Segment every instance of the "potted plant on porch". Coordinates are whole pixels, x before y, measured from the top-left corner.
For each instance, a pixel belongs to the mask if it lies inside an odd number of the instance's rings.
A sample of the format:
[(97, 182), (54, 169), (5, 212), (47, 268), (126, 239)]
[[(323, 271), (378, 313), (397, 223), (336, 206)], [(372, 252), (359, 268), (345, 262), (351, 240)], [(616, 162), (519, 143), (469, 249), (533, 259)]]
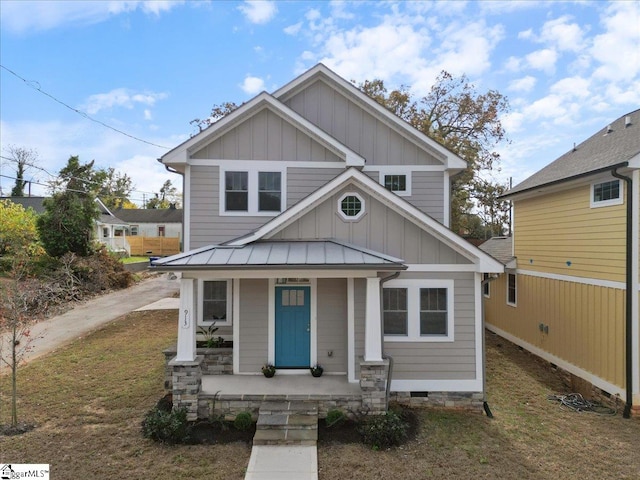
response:
[(262, 373), (263, 373), (265, 377), (270, 378), (274, 376), (276, 372), (276, 367), (273, 365), (268, 363), (262, 366)]
[(319, 377), (321, 376), (323, 372), (323, 368), (321, 365), (317, 364), (309, 368), (313, 377)]

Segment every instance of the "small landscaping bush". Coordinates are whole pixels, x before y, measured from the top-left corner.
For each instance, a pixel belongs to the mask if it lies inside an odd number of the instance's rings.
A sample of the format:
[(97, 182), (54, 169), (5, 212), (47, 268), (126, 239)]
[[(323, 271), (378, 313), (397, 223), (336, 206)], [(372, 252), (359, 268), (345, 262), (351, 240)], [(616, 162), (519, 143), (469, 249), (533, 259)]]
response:
[(401, 443), (408, 436), (408, 424), (403, 420), (399, 414), (393, 411), (389, 410), (386, 414), (373, 416), (366, 419), (359, 427), (359, 431), (365, 444), (369, 445), (376, 449), (387, 448)]
[(184, 443), (188, 440), (190, 428), (187, 419), (187, 412), (186, 408), (182, 408), (168, 412), (156, 406), (147, 413), (142, 423), (142, 432), (144, 437), (157, 441), (170, 444), (179, 443)]
[(253, 423), (252, 417), (250, 412), (242, 412), (236, 415), (233, 423), (234, 428), (240, 431), (246, 431), (250, 429)]
[(338, 409), (332, 409), (327, 412), (327, 415), (325, 421), (326, 426), (329, 427), (339, 426), (343, 424), (347, 419), (346, 414), (342, 410)]

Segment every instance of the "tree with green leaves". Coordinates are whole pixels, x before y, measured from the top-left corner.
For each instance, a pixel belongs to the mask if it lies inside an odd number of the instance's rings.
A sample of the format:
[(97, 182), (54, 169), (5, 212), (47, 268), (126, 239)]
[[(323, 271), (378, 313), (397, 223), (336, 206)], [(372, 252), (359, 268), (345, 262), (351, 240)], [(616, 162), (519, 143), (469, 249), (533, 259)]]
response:
[(78, 156), (72, 156), (65, 167), (59, 173), (59, 178), (52, 196), (44, 200), (45, 212), (38, 217), (37, 224), (38, 232), (42, 243), (48, 254), (54, 257), (59, 257), (69, 252), (82, 256), (89, 256), (92, 252), (92, 244), (95, 221), (99, 216), (99, 211), (95, 201), (97, 188), (96, 173), (93, 167), (94, 161), (84, 164), (80, 163)]
[(171, 180), (166, 180), (157, 194), (146, 203), (146, 209), (167, 209), (174, 205), (175, 207), (179, 207), (180, 201), (178, 194), (177, 188), (173, 186)]
[(21, 205), (13, 202), (8, 200), (0, 200), (0, 255), (31, 251), (36, 245), (38, 241), (38, 236), (36, 226), (37, 215), (32, 208), (26, 209)]
[(499, 222), (497, 212), (506, 210), (505, 202), (494, 195), (486, 195), (487, 189), (500, 190), (500, 185), (488, 180), (489, 173), (496, 167), (500, 159), (496, 147), (508, 139), (499, 117), (509, 110), (508, 99), (494, 89), (480, 94), (464, 75), (456, 78), (443, 70), (427, 95), (416, 100), (407, 87), (403, 86), (389, 93), (382, 80), (366, 81), (358, 86), (362, 91), (387, 109), (464, 159), (469, 165), (464, 171), (452, 178), (451, 195), (451, 228), (458, 233), (464, 233), (469, 230), (466, 220), (475, 208), (481, 211), (488, 210), (493, 212), (490, 217)]
[(132, 179), (125, 173), (117, 172), (114, 168), (110, 167), (105, 170), (98, 170), (95, 180), (101, 184), (97, 193), (98, 197), (108, 208), (122, 208), (131, 203), (129, 197), (133, 188)]

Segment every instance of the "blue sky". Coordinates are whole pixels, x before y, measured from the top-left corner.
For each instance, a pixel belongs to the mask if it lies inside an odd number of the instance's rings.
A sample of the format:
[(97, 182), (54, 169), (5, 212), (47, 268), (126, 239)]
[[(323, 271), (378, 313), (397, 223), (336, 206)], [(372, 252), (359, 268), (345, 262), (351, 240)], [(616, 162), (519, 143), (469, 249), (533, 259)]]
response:
[[(180, 177), (167, 173), (155, 159), (195, 133), (189, 121), (208, 116), (212, 106), (226, 101), (244, 102), (263, 90), (271, 92), (320, 61), (348, 80), (383, 79), (388, 86), (408, 85), (417, 96), (426, 93), (440, 70), (467, 75), (479, 91), (497, 90), (509, 98), (512, 110), (502, 119), (511, 143), (500, 148), (501, 169), (492, 173), (499, 181), (512, 177), (516, 184), (617, 118), (640, 107), (640, 1), (558, 1), (327, 2), (135, 1), (0, 1), (0, 76), (0, 147), (5, 157), (9, 145), (37, 150), (41, 168), (56, 174), (72, 154), (84, 161), (95, 160), (97, 167), (113, 167), (132, 176), (135, 186), (133, 199), (139, 202), (169, 179), (180, 187)], [(51, 177), (41, 170), (31, 170), (26, 177), (44, 183)], [(61, 103), (131, 136), (126, 136), (79, 115)], [(0, 175), (13, 176), (13, 164), (2, 159)], [(8, 194), (14, 181), (0, 177), (3, 194)], [(44, 188), (33, 185), (33, 194), (44, 194)]]

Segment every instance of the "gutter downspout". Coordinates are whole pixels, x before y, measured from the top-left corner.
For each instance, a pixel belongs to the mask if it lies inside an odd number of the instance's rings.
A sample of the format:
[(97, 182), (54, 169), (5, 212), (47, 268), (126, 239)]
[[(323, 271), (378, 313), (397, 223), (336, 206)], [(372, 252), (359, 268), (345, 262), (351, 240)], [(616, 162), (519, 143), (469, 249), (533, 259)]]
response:
[(485, 338), (486, 334), (485, 321), (485, 302), (483, 292), (485, 285), (497, 279), (499, 276), (491, 276), (481, 281), (481, 295), (483, 295), (481, 302), (481, 318), (482, 326), (481, 330), (482, 334), (482, 357), (483, 379), (483, 408), (488, 418), (494, 418), (487, 401), (486, 382), (486, 351)]
[(626, 401), (623, 413), (624, 418), (630, 418), (633, 398), (632, 385), (633, 378), (632, 367), (632, 301), (633, 289), (632, 266), (632, 240), (633, 236), (632, 232), (633, 212), (632, 199), (633, 201), (633, 182), (631, 178), (618, 173), (618, 167), (611, 169), (611, 173), (614, 177), (626, 182), (627, 187), (626, 204), (627, 202), (626, 215), (626, 283), (625, 306), (626, 313), (625, 317), (625, 372), (626, 394)]
[[(384, 352), (384, 324), (381, 332), (383, 332), (381, 340), (382, 344), (382, 358), (389, 360), (389, 368), (387, 380), (386, 384), (385, 399), (385, 410), (388, 410), (390, 391), (393, 369), (394, 362), (393, 357), (389, 355)], [(382, 312), (383, 306), (382, 304), (383, 300), (382, 290), (383, 288), (383, 284), (390, 280), (397, 278), (397, 277), (402, 273), (398, 271), (386, 277), (381, 279), (380, 284), (381, 293), (380, 298), (380, 308)], [(381, 321), (383, 321), (383, 317), (381, 314)]]

